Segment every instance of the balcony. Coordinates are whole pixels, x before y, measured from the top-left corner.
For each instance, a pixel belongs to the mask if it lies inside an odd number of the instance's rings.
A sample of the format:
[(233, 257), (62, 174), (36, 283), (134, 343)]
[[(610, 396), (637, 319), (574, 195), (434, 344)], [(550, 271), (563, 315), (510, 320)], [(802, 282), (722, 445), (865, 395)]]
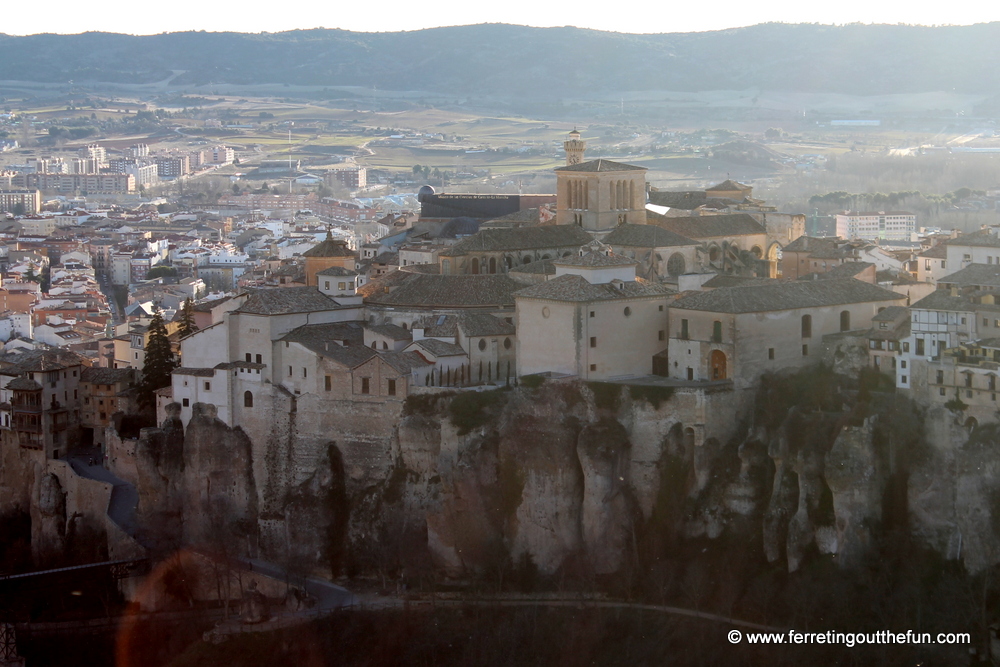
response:
[(41, 414), (43, 410), (41, 405), (16, 402), (12, 404), (12, 410), (14, 414)]

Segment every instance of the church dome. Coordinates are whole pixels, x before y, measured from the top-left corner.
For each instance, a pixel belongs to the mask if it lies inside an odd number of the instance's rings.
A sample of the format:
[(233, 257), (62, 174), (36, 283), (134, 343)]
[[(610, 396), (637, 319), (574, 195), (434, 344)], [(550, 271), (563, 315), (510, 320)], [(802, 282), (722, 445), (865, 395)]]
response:
[(434, 195), (435, 191), (433, 187), (429, 185), (424, 185), (419, 189), (418, 194), (418, 201), (423, 202), (427, 198)]

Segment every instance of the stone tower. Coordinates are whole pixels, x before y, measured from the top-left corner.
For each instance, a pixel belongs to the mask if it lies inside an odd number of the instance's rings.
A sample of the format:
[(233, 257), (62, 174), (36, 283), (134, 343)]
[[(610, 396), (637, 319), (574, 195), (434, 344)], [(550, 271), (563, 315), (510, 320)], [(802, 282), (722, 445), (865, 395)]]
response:
[(569, 138), (564, 143), (564, 149), (566, 153), (566, 162), (567, 166), (582, 164), (587, 141), (581, 140), (579, 131), (575, 129), (569, 134)]

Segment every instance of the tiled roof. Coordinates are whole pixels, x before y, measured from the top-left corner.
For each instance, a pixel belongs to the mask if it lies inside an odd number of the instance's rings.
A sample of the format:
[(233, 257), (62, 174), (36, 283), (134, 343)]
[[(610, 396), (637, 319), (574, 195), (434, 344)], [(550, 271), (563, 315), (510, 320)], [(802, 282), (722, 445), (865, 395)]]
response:
[(239, 369), (240, 368), (254, 370), (262, 370), (266, 368), (266, 364), (260, 363), (241, 361), (233, 361), (231, 362), (225, 362), (214, 365), (214, 369), (225, 370)]
[(827, 251), (834, 250), (843, 241), (837, 238), (810, 237), (803, 235), (794, 240), (783, 248), (783, 252), (813, 252), (822, 250)]
[(508, 272), (510, 274), (536, 274), (555, 275), (555, 268), (554, 261), (550, 259), (546, 259), (529, 263), (529, 264), (512, 267)]
[(474, 252), (496, 252), (583, 246), (593, 240), (589, 234), (576, 225), (548, 225), (539, 227), (493, 228), (482, 229), (473, 235), (460, 241), (449, 249), (441, 252), (439, 256), (456, 256)]
[(433, 315), (420, 318), (412, 324), (411, 329), (422, 329), (425, 337), (453, 338), (457, 336), (458, 322), (458, 317), (454, 315)]
[(552, 260), (554, 265), (586, 267), (595, 267), (630, 266), (638, 264), (636, 261), (619, 255), (612, 254), (608, 255), (598, 252), (591, 251), (582, 255), (572, 255), (568, 257)]
[(465, 313), (458, 317), (458, 325), (462, 332), (468, 337), (499, 335), (513, 335), (516, 331), (515, 325), (488, 313)]
[(336, 257), (354, 256), (354, 254), (347, 246), (346, 242), (338, 239), (334, 239), (328, 234), (326, 239), (302, 253), (302, 257), (317, 257), (321, 258)]
[(214, 377), (215, 373), (215, 369), (209, 368), (177, 367), (172, 372), (173, 374), (182, 375), (187, 375), (199, 377)]
[(276, 315), (292, 313), (331, 311), (341, 307), (336, 301), (320, 292), (317, 287), (305, 286), (255, 290), (249, 293), (249, 297), (235, 312), (251, 314), (268, 315)]
[(706, 202), (707, 196), (704, 191), (684, 191), (680, 192), (658, 191), (654, 189), (649, 192), (649, 203), (670, 208), (675, 208), (683, 210), (693, 210)]
[(519, 298), (580, 302), (669, 295), (675, 294), (676, 291), (662, 284), (647, 282), (641, 279), (621, 283), (621, 288), (613, 283), (592, 284), (582, 277), (575, 275), (564, 275), (562, 276), (521, 290), (515, 295)]
[(980, 310), (1000, 311), (1000, 305), (986, 304), (978, 304), (963, 296), (953, 296), (949, 289), (937, 289), (922, 299), (914, 303), (909, 307), (916, 309), (968, 312)]
[(990, 265), (977, 263), (973, 263), (968, 265), (964, 268), (940, 279), (938, 284), (953, 284), (961, 286), (1000, 286), (1000, 265)]
[[(439, 275), (412, 273), (397, 271), (366, 284), (359, 291), (364, 295), (366, 303), (385, 305), (429, 307), (469, 307), (514, 305), (513, 293), (525, 285), (503, 274), (457, 275)], [(395, 274), (401, 274), (403, 279), (396, 278)]]
[(554, 171), (559, 172), (609, 172), (632, 171), (640, 170), (647, 171), (647, 167), (644, 167), (617, 162), (605, 159), (598, 159), (574, 165), (568, 165), (556, 168)]
[(853, 278), (867, 269), (876, 266), (872, 263), (868, 262), (849, 261), (836, 266), (823, 273), (816, 274), (819, 279), (832, 279)]
[(605, 244), (613, 246), (621, 246), (650, 248), (680, 246), (696, 246), (698, 242), (667, 229), (656, 225), (642, 224), (633, 224), (629, 223), (617, 227), (602, 240)]
[(411, 340), (413, 336), (411, 332), (395, 324), (384, 324), (380, 325), (369, 325), (364, 328), (378, 335), (383, 336), (392, 340)]
[(992, 233), (990, 229), (986, 229), (970, 233), (961, 235), (954, 239), (944, 242), (948, 245), (963, 246), (986, 247), (1000, 247), (1000, 236)]
[(769, 284), (777, 279), (767, 278), (749, 277), (721, 274), (719, 274), (702, 284), (702, 288), (717, 288)]
[(854, 279), (795, 281), (777, 281), (772, 284), (720, 288), (688, 295), (672, 303), (671, 308), (715, 312), (738, 313), (766, 312), (856, 303), (902, 300), (904, 296), (877, 286)]
[(136, 374), (135, 370), (130, 368), (112, 368), (88, 367), (81, 370), (81, 381), (99, 385), (106, 384), (106, 385), (115, 384), (121, 382), (130, 382), (134, 381)]
[(728, 178), (727, 180), (714, 186), (706, 188), (706, 192), (721, 191), (728, 191), (739, 190), (743, 191), (752, 189), (751, 186), (734, 181)]
[(743, 235), (762, 235), (766, 232), (759, 222), (750, 215), (745, 213), (680, 217), (672, 217), (664, 216), (651, 212), (647, 212), (647, 219), (650, 223), (691, 239), (715, 238), (719, 237)]
[(901, 306), (890, 306), (875, 315), (872, 319), (873, 322), (885, 321), (890, 322), (902, 317), (908, 318), (909, 310), (907, 307)]
[(317, 275), (327, 276), (350, 277), (356, 277), (359, 272), (350, 270), (337, 266), (332, 266), (317, 272)]
[(7, 383), (7, 388), (12, 390), (29, 391), (38, 391), (42, 389), (42, 386), (37, 382), (25, 376), (19, 376)]
[(85, 357), (65, 349), (54, 348), (56, 349), (34, 350), (13, 354), (6, 354), (0, 357), (0, 366), (5, 374), (11, 375), (27, 372), (40, 372), (65, 369), (74, 366), (86, 365)]
[(376, 355), (376, 351), (363, 344), (363, 339), (347, 345), (341, 345), (338, 341), (339, 339), (330, 335), (330, 331), (323, 328), (329, 325), (307, 325), (296, 329), (283, 337), (282, 341), (299, 343), (323, 357), (328, 358), (349, 368), (354, 368)]
[(947, 255), (947, 247), (945, 243), (939, 243), (918, 254), (918, 257), (937, 259), (946, 259)]
[(379, 357), (396, 370), (401, 373), (410, 373), (415, 369), (425, 367), (429, 365), (427, 361), (417, 354), (413, 352), (399, 352), (388, 351), (377, 353)]
[(464, 349), (457, 345), (432, 338), (426, 338), (414, 342), (412, 346), (418, 346), (436, 357), (457, 356), (464, 356), (466, 353)]
[(345, 342), (350, 346), (364, 346), (364, 330), (362, 324), (357, 322), (338, 322), (330, 323), (304, 325), (292, 330), (281, 338), (282, 341), (308, 343), (314, 341), (323, 344), (329, 341)]

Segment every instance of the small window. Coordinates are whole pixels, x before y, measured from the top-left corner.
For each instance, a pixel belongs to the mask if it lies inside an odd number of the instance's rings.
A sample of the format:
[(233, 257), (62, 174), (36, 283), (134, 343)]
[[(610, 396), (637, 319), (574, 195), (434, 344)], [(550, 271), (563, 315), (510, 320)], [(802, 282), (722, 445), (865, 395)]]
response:
[(692, 381), (693, 381), (694, 377), (693, 368), (689, 367), (686, 369), (687, 373), (687, 380)]
[(346, 282), (339, 282), (338, 285), (338, 289), (341, 290), (345, 290), (346, 288)]
[(247, 390), (244, 394), (244, 407), (249, 408), (253, 408), (253, 393)]
[(596, 364), (590, 364), (590, 371), (592, 372), (596, 372)]
[(387, 382), (387, 394), (391, 396), (396, 396), (396, 379), (389, 379)]
[(509, 338), (505, 338), (504, 343), (503, 342), (504, 349), (509, 350), (512, 346), (512, 340), (508, 337)]
[(663, 312), (664, 311), (664, 307), (661, 303), (658, 308), (659, 312)]
[(775, 358), (775, 349), (773, 348), (769, 348), (768, 351), (768, 359), (770, 360), (774, 360)]
[(211, 384), (209, 381), (205, 381), (204, 384), (204, 390), (206, 391), (210, 391), (211, 389)]
[(936, 372), (936, 383), (939, 384), (943, 384), (944, 382), (944, 373), (941, 369)]
[(808, 349), (808, 345), (802, 345), (802, 356), (808, 356), (809, 353)]
[(305, 378), (307, 377), (307, 369), (308, 368), (304, 367), (302, 369), (302, 377)]
[(590, 318), (594, 318), (595, 316), (595, 311), (589, 311), (589, 316)]
[(592, 348), (596, 348), (597, 342), (597, 338), (595, 337), (590, 337), (589, 346)]
[(658, 340), (660, 341), (664, 341), (665, 339), (665, 331), (663, 330), (659, 330), (658, 333)]
[(182, 401), (182, 406), (185, 407), (189, 407), (189, 399), (187, 398), (183, 398)]
[(325, 289), (328, 290), (330, 289), (330, 281), (325, 281)]
[(332, 376), (328, 375), (326, 375), (324, 381), (325, 391), (331, 391), (332, 389)]
[(681, 336), (680, 334), (681, 339), (686, 340), (689, 338), (689, 323), (688, 319), (682, 319), (681, 322)]
[(263, 363), (262, 362), (262, 355), (260, 354), (256, 354), (255, 357), (255, 362), (259, 364)]
[(366, 377), (361, 379), (362, 382), (361, 387), (361, 394), (370, 394), (370, 379)]
[(252, 357), (251, 353), (245, 353), (245, 361), (249, 363), (250, 362), (251, 362)]
[(480, 339), (479, 343), (478, 344), (478, 348), (480, 351), (484, 351), (486, 349), (487, 345), (485, 339)]
[(291, 365), (289, 365), (288, 368), (288, 375), (290, 378), (293, 374), (293, 369)]
[(722, 343), (722, 325), (721, 321), (713, 321), (713, 334), (712, 341), (716, 343)]
[(626, 317), (628, 317), (630, 316), (632, 312), (630, 307), (625, 307), (623, 312)]

